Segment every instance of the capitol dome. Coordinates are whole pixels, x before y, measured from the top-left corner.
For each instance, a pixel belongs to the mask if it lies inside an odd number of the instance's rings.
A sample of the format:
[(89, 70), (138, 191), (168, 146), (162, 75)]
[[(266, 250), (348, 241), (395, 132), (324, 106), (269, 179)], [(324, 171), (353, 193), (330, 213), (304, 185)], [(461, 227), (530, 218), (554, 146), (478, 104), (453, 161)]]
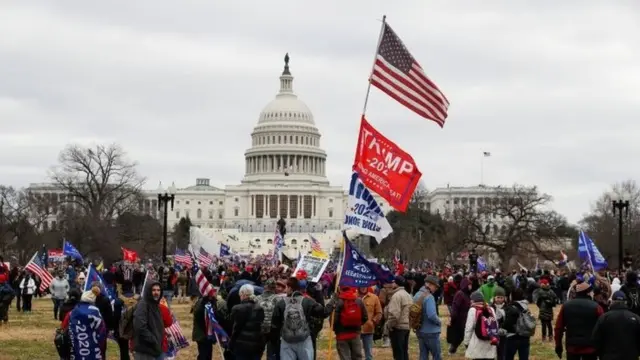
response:
[(275, 98), (264, 107), (259, 116), (257, 124), (252, 133), (252, 146), (245, 153), (246, 165), (245, 176), (243, 182), (306, 182), (328, 184), (326, 176), (326, 152), (320, 148), (320, 141), (321, 135), (315, 124), (313, 114), (307, 105), (297, 97), (293, 90), (293, 77), (289, 68), (289, 58), (288, 53), (285, 57), (285, 66), (280, 78), (280, 89)]

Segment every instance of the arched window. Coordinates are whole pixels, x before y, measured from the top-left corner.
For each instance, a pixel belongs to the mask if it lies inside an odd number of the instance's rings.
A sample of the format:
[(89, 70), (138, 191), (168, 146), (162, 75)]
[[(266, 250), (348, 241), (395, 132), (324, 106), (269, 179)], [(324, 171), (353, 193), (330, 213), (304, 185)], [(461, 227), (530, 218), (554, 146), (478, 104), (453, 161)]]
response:
[(255, 239), (254, 242), (259, 243), (260, 243), (260, 239)]
[(308, 243), (310, 241), (308, 239), (304, 239), (303, 241), (304, 243)]
[(292, 239), (291, 241), (291, 245), (297, 245), (297, 240), (296, 239)]
[(267, 244), (272, 244), (273, 242), (273, 240), (272, 239), (268, 239), (267, 242)]

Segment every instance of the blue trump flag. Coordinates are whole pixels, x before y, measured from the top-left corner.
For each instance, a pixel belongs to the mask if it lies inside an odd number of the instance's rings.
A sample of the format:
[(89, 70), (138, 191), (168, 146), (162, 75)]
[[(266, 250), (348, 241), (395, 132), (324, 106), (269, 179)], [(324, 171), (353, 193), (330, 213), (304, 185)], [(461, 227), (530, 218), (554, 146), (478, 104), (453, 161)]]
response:
[(394, 275), (387, 269), (385, 269), (379, 264), (368, 261), (347, 238), (346, 233), (343, 232), (344, 240), (345, 244), (344, 248), (343, 261), (339, 284), (340, 286), (361, 287), (367, 287), (372, 286), (378, 283), (391, 283), (394, 279)]
[(83, 261), (83, 258), (79, 251), (69, 242), (65, 239), (63, 245), (63, 255), (68, 256), (74, 259), (78, 260)]
[(97, 282), (100, 284), (101, 291), (105, 293), (105, 294), (109, 299), (111, 301), (115, 300), (115, 294), (112, 293), (110, 289), (106, 286), (104, 281), (102, 277), (93, 264), (90, 265), (87, 271), (86, 277), (86, 281), (84, 287), (83, 292), (91, 290), (92, 283)]
[(220, 251), (219, 255), (220, 257), (229, 256), (230, 254), (230, 246), (226, 244), (220, 244)]
[(608, 264), (606, 260), (601, 253), (593, 241), (585, 232), (581, 231), (579, 235), (578, 244), (578, 254), (581, 259), (588, 262), (588, 263), (593, 270), (598, 271), (607, 268)]

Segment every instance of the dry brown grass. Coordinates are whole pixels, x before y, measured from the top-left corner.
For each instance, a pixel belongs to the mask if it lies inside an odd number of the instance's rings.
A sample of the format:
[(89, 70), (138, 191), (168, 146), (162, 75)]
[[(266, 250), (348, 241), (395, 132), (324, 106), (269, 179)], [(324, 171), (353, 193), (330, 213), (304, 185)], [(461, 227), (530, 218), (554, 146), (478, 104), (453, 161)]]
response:
[[(60, 323), (52, 318), (52, 302), (48, 299), (39, 299), (33, 301), (33, 312), (29, 314), (16, 313), (15, 306), (10, 310), (10, 318), (8, 326), (0, 326), (0, 360), (58, 360), (57, 353), (53, 344), (54, 330)], [(539, 330), (532, 340), (531, 360), (551, 359), (555, 357), (552, 344), (541, 342)], [(180, 304), (174, 301), (173, 310), (183, 329), (190, 339), (192, 324), (192, 317), (189, 313), (189, 304)], [(320, 336), (318, 343), (320, 351), (318, 359), (328, 359), (328, 337), (330, 333), (327, 324)], [(391, 350), (387, 348), (374, 347), (374, 356), (376, 360), (392, 360)], [(197, 347), (193, 344), (179, 353), (178, 359), (195, 359), (197, 354)], [(113, 342), (109, 340), (107, 355), (107, 359), (119, 359), (118, 349)], [(412, 334), (410, 345), (410, 357), (417, 359), (418, 355), (417, 341)], [(464, 359), (464, 352), (460, 348), (457, 355), (450, 356), (443, 350), (445, 359), (460, 360)], [(447, 312), (446, 307), (441, 307), (440, 311), (446, 323)], [(332, 359), (338, 359), (335, 349), (332, 354)], [(217, 351), (214, 355), (214, 359), (221, 359)], [(446, 349), (446, 345), (443, 340), (443, 349)], [(537, 309), (532, 308), (532, 312), (536, 313)]]

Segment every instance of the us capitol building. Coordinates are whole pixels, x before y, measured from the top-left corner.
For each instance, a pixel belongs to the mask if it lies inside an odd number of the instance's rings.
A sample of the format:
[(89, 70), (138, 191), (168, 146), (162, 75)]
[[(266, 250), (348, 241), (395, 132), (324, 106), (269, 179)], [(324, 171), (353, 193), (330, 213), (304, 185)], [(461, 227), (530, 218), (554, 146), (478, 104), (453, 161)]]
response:
[[(280, 89), (275, 98), (264, 107), (251, 134), (251, 147), (245, 151), (245, 173), (240, 185), (227, 185), (223, 189), (212, 186), (208, 178), (198, 178), (193, 186), (177, 189), (173, 186), (145, 191), (147, 197), (140, 210), (161, 220), (162, 215), (158, 207), (158, 193), (175, 193), (174, 209), (168, 215), (168, 231), (182, 218), (189, 218), (202, 234), (228, 244), (234, 252), (245, 254), (266, 254), (271, 250), (277, 221), (282, 218), (286, 220), (285, 254), (297, 257), (298, 251), (305, 253), (311, 249), (310, 234), (319, 241), (323, 249), (328, 252), (338, 245), (348, 196), (341, 186), (331, 186), (326, 176), (327, 153), (320, 146), (321, 134), (316, 126), (313, 115), (305, 103), (298, 98), (293, 89), (293, 79), (287, 54), (283, 71), (280, 77)], [(427, 210), (440, 213), (459, 201), (471, 198), (487, 198), (496, 193), (493, 188), (481, 187), (436, 188), (422, 205)], [(29, 190), (54, 196), (63, 195), (50, 184), (31, 184)], [(387, 204), (376, 196), (384, 211), (388, 211)], [(48, 226), (55, 227), (55, 216)]]

